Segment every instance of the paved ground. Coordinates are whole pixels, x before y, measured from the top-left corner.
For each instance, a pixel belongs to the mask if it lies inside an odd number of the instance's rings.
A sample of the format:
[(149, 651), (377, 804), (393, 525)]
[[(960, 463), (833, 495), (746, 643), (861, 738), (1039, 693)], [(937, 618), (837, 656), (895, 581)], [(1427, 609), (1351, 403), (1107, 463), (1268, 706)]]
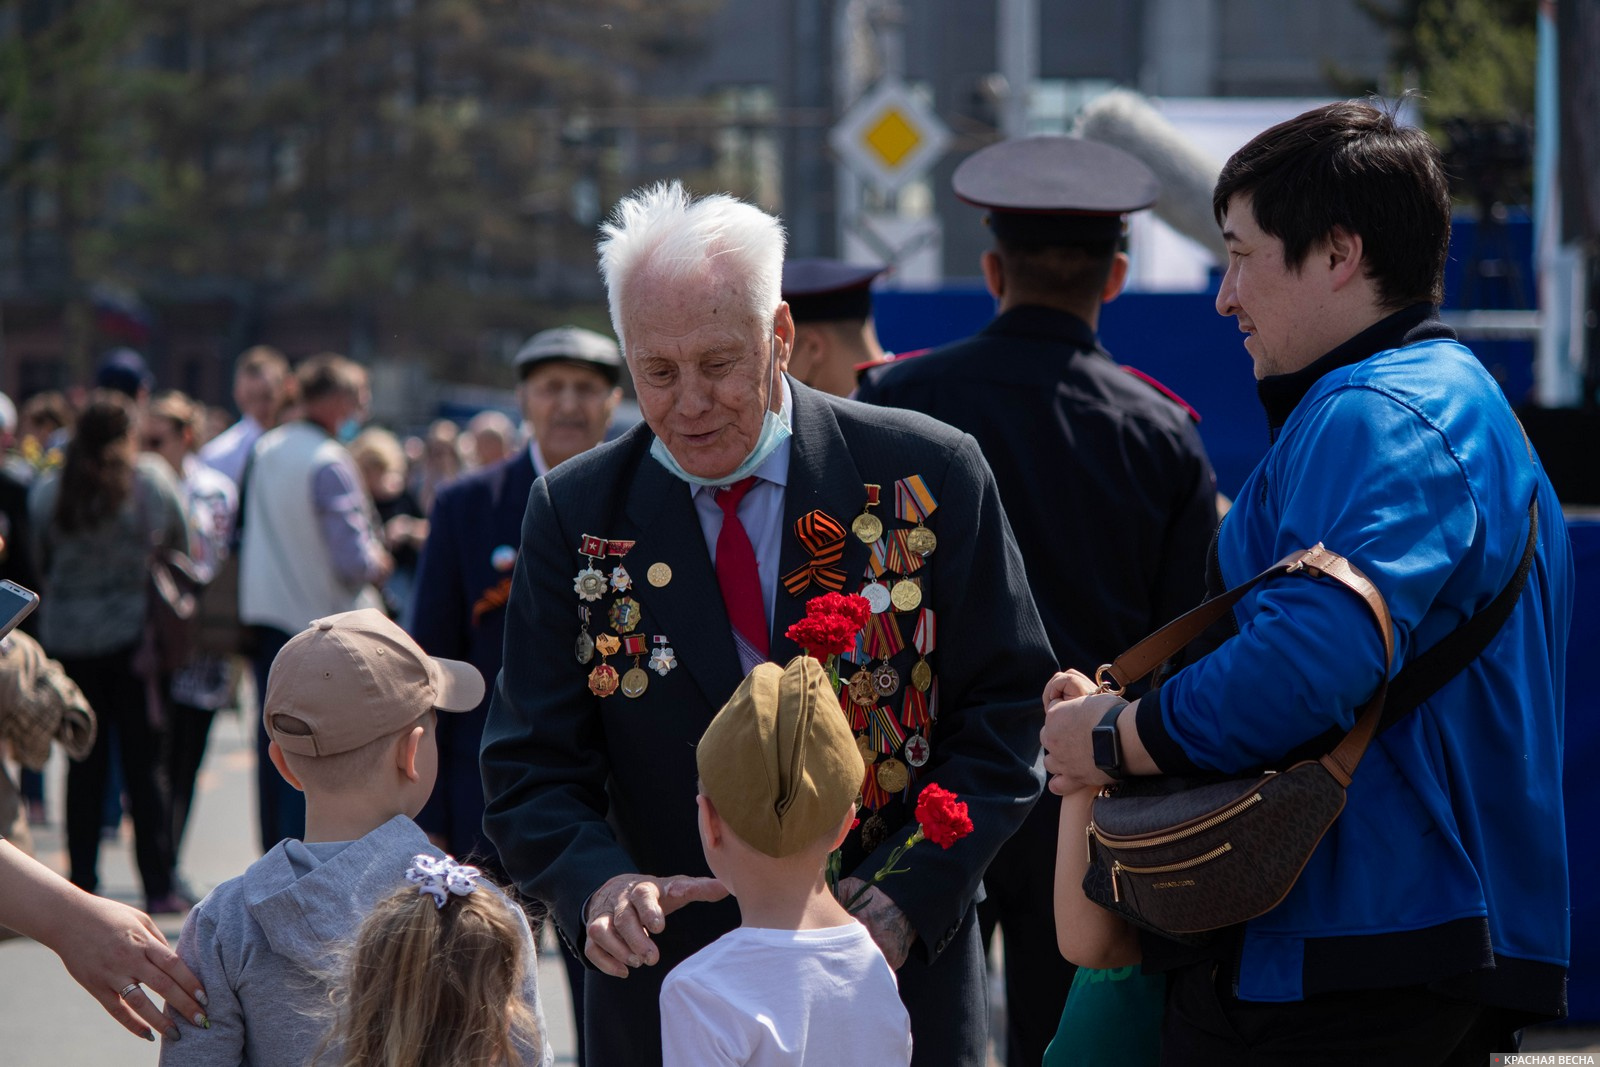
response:
[[(52, 952), (28, 940), (0, 941), (0, 1063), (8, 1067), (90, 1067), (96, 1065), (151, 1067), (158, 1062), (158, 1047), (134, 1038), (108, 1017), (68, 975)], [(201, 892), (241, 871), (258, 856), (253, 804), (254, 742), (236, 717), (220, 717), (214, 727), (181, 868)], [(557, 1065), (576, 1063), (567, 990), (562, 969), (552, 953), (540, 968), (540, 988)], [(101, 881), (106, 895), (140, 907), (143, 901), (132, 859), (131, 823), (125, 823), (119, 840), (102, 844)], [(35, 829), (38, 857), (60, 871), (66, 870), (61, 823), (64, 776), (61, 766), (52, 766), (49, 797), (54, 826)], [(168, 940), (175, 944), (182, 924), (175, 916), (157, 919)]]
[[(129, 1035), (110, 1019), (67, 974), (53, 954), (41, 946), (21, 939), (0, 942), (0, 1063), (8, 1067), (85, 1067), (108, 1064), (130, 1067), (154, 1067), (159, 1049)], [(254, 740), (237, 717), (223, 716), (214, 727), (182, 867), (196, 889), (203, 891), (243, 870), (258, 855), (253, 808)], [(558, 1065), (576, 1063), (567, 989), (562, 969), (552, 950), (540, 963), (540, 984), (549, 1032)], [(143, 902), (132, 862), (131, 827), (126, 822), (118, 840), (102, 844), (101, 879), (107, 895), (138, 906)], [(50, 811), (56, 823), (37, 832), (38, 857), (59, 870), (66, 870), (60, 822), (63, 805), (63, 766), (58, 758), (50, 776)], [(1600, 1029), (1557, 1030), (1529, 1034), (1524, 1051), (1593, 1053), (1600, 1064)], [(172, 917), (158, 920), (169, 941), (176, 942), (182, 922)]]

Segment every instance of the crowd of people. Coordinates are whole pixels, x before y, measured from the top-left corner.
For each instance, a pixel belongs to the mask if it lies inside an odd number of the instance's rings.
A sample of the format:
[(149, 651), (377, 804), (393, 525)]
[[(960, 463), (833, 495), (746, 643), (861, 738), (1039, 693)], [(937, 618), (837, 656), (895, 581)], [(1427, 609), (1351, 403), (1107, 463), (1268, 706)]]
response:
[[(955, 194), (984, 212), (995, 242), (980, 264), (999, 314), (978, 337), (896, 359), (871, 336), (869, 271), (785, 262), (782, 223), (749, 204), (664, 183), (627, 196), (602, 228), (598, 254), (616, 340), (571, 326), (535, 334), (513, 360), (524, 433), (498, 412), (405, 441), (367, 422), (367, 372), (343, 356), (247, 351), (237, 365), (238, 421), (207, 441), (200, 405), (154, 387), (136, 355), (115, 353), (79, 406), (31, 398), (12, 465), (28, 480), (5, 538), (45, 596), (36, 635), (99, 719), (67, 773), (70, 886), (0, 842), (0, 879), (84, 919), (74, 935), (0, 893), (0, 920), (42, 937), (125, 1027), (163, 1040), (162, 1063), (412, 1065), (550, 1063), (532, 965), (538, 925), (559, 935), (587, 1065), (988, 1062), (988, 944), (1004, 941), (1008, 1063), (1474, 1063), (1517, 1048), (1523, 1025), (1564, 1015), (1568, 893), (1559, 767), (1572, 564), (1558, 501), (1496, 383), (1439, 319), (1449, 195), (1433, 143), (1372, 106), (1351, 102), (1317, 109), (1259, 135), (1224, 167), (1213, 204), (1229, 253), (1216, 311), (1238, 321), (1272, 430), (1271, 447), (1225, 514), (1189, 407), (1099, 346), (1098, 316), (1126, 279), (1125, 220), (1160, 195), (1150, 169), (1118, 150), (1065, 137), (1006, 142), (978, 151), (954, 173)], [(1092, 805), (1130, 782), (1271, 772), (1328, 752), (1392, 677), (1395, 699), (1328, 835), (1279, 903), (1245, 921), (1188, 937), (1094, 896)], [(256, 682), (260, 860), (196, 902), (175, 864), (212, 716), (235, 703), (247, 668)], [(1261, 584), (1148, 687), (1107, 687), (1088, 675), (1161, 624), (1313, 544), (1339, 554), (1386, 605), (1375, 631), (1360, 600), (1306, 579)], [(204, 589), (236, 587), (228, 634), (166, 672), (150, 636), (150, 560), (184, 553)], [(176, 956), (142, 915), (92, 897), (105, 807), (125, 790), (149, 912), (188, 911)], [(643, 421), (612, 428), (627, 371)], [(81, 930), (118, 931), (116, 951), (86, 948)]]

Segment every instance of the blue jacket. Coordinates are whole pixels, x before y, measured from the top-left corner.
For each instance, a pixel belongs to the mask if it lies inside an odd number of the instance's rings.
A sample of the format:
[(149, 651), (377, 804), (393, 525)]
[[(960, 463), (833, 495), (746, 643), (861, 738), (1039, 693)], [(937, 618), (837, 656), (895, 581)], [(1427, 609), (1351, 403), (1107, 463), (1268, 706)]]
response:
[[(1291, 551), (1320, 541), (1364, 570), (1387, 599), (1395, 624), (1397, 671), (1487, 605), (1513, 576), (1526, 546), (1529, 498), (1538, 493), (1539, 522), (1536, 560), (1513, 614), (1486, 651), (1370, 746), (1349, 790), (1347, 805), (1283, 904), (1250, 923), (1233, 942), (1237, 994), (1248, 1000), (1289, 1001), (1336, 989), (1429, 985), (1442, 993), (1542, 1016), (1563, 1014), (1569, 945), (1567, 865), (1561, 783), (1565, 654), (1572, 599), (1571, 552), (1559, 503), (1500, 389), (1473, 355), (1419, 307), (1388, 318), (1313, 365), (1286, 397), (1262, 382), (1276, 440), (1242, 489), (1217, 538), (1222, 583), (1237, 585)], [(1328, 583), (1282, 579), (1248, 595), (1234, 610), (1240, 633), (1140, 704), (1138, 731), (1159, 765), (1168, 772), (1238, 771), (1279, 762), (1287, 752), (1333, 730), (1346, 731), (1383, 672), (1380, 638), (1359, 598)]]

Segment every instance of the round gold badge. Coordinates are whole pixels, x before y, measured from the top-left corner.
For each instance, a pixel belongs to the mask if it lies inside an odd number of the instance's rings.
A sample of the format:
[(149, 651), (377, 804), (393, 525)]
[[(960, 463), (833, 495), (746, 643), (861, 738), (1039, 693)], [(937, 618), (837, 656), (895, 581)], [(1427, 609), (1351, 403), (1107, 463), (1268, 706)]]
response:
[(645, 692), (649, 685), (647, 672), (642, 668), (635, 666), (626, 672), (621, 679), (620, 687), (624, 696), (630, 698), (637, 698)]
[(669, 584), (672, 579), (672, 571), (669, 565), (663, 562), (658, 562), (651, 565), (647, 571), (647, 580), (653, 586), (659, 588), (664, 587)]
[(909, 772), (905, 764), (897, 759), (891, 758), (883, 761), (876, 766), (876, 773), (878, 784), (888, 793), (893, 794), (904, 790), (909, 784)]
[(897, 611), (906, 612), (917, 609), (922, 604), (922, 594), (919, 586), (915, 580), (903, 579), (895, 585), (891, 591), (891, 601), (893, 606)]
[(920, 691), (927, 692), (931, 685), (933, 678), (931, 666), (926, 659), (922, 659), (912, 666), (911, 677), (912, 685)]
[(858, 539), (867, 544), (872, 544), (879, 540), (883, 532), (882, 522), (878, 517), (868, 512), (864, 512), (856, 517), (852, 523), (852, 531)]
[(919, 525), (907, 533), (906, 543), (908, 548), (919, 555), (926, 556), (932, 553), (937, 547), (937, 538), (933, 531), (924, 526)]

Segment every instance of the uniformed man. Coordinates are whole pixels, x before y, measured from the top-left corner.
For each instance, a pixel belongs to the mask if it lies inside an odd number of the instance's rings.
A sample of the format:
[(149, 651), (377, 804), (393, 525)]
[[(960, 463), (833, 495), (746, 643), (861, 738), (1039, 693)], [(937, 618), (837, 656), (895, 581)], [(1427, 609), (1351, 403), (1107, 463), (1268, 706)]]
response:
[[(567, 325), (535, 334), (515, 356), (518, 404), (532, 431), (533, 441), (508, 459), (476, 470), (441, 487), (431, 509), (429, 535), (419, 564), (410, 631), (428, 654), (470, 661), (491, 681), (500, 674), (506, 603), (529, 492), (537, 476), (602, 442), (621, 397), (622, 360), (616, 341), (592, 331)], [(417, 819), (442, 848), (501, 872), (498, 854), (482, 830), (484, 803), (478, 755), (488, 704), (488, 695), (481, 706), (471, 713), (441, 717), (438, 725), (439, 773), (434, 794)], [(578, 1033), (582, 1034), (581, 965), (567, 954)]]
[(860, 368), (883, 362), (886, 357), (877, 337), (872, 318), (871, 283), (887, 269), (880, 266), (866, 266), (825, 258), (788, 259), (783, 266), (782, 299), (789, 304), (796, 331), (789, 372), (801, 382), (837, 396), (848, 397), (855, 391)]
[[(1216, 521), (1213, 474), (1187, 408), (1114, 362), (1096, 340), (1100, 307), (1121, 291), (1129, 264), (1121, 248), (1126, 215), (1156, 201), (1159, 183), (1143, 164), (1116, 148), (1066, 137), (1039, 137), (992, 145), (962, 162), (952, 178), (957, 197), (985, 210), (995, 243), (980, 259), (986, 284), (999, 303), (999, 315), (979, 335), (867, 373), (857, 397), (867, 402), (919, 410), (974, 435), (995, 473), (1002, 501), (1022, 548), (1028, 577), (1058, 662), (1090, 672), (1151, 631), (1201, 601), (1205, 553)], [(1057, 1025), (1073, 971), (1042, 931), (1053, 928), (1051, 893), (1059, 800), (1048, 793), (989, 869), (984, 921), (1003, 930), (1006, 969), (1008, 1065), (1038, 1064)]]

